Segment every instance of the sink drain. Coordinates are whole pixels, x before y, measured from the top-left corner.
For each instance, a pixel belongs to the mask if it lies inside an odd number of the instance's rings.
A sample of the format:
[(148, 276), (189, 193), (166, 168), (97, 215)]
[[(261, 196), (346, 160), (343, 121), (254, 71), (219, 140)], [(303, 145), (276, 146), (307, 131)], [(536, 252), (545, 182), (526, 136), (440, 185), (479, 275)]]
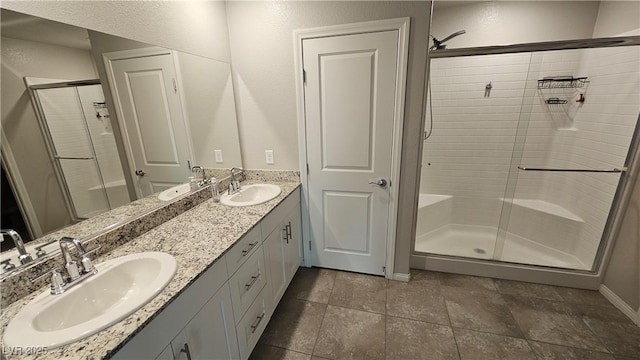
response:
[(474, 251), (475, 253), (482, 254), (486, 254), (486, 251), (483, 249), (479, 248), (475, 248)]

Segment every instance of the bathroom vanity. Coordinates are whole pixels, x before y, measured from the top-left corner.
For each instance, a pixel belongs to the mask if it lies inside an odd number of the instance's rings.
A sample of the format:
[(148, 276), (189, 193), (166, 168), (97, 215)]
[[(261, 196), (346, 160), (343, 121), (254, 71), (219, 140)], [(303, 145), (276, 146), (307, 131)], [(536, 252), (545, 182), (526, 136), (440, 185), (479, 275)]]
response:
[[(301, 262), (300, 199), (299, 181), (297, 177), (277, 177), (254, 182), (266, 182), (279, 185), (282, 191), (275, 199), (259, 205), (243, 207), (231, 207), (208, 200), (118, 247), (106, 254), (94, 260), (95, 264), (132, 253), (158, 251), (172, 255), (177, 263), (176, 274), (162, 292), (141, 308), (109, 328), (70, 344), (39, 354), (38, 359), (79, 358), (153, 359), (202, 358), (248, 358), (270, 319), (273, 312)], [(3, 332), (11, 318), (44, 289), (40, 289), (2, 309), (0, 320)], [(6, 354), (9, 359), (30, 357)]]
[(184, 354), (189, 359), (211, 358), (216, 359), (245, 359), (249, 357), (301, 261), (300, 234), (300, 194), (297, 188), (218, 259), (165, 309), (115, 355), (115, 359), (178, 359)]

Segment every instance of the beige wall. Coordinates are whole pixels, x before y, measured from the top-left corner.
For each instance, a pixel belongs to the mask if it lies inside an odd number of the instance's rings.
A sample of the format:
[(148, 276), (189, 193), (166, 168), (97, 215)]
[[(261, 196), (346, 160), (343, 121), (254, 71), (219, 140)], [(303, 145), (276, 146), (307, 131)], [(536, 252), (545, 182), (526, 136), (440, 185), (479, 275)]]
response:
[[(640, 311), (640, 176), (636, 180), (628, 207), (622, 216), (623, 221), (619, 232), (614, 240), (614, 246), (604, 275), (603, 284), (613, 292), (634, 310)], [(594, 30), (593, 37), (601, 37), (628, 35), (640, 35), (640, 2), (632, 1), (616, 1), (614, 2), (601, 2), (599, 14)]]
[[(227, 169), (243, 166), (241, 155), (231, 73), (231, 66), (227, 63), (180, 52), (178, 56), (178, 64), (183, 91), (183, 99), (186, 112), (186, 120), (190, 133), (193, 151), (193, 165), (197, 165), (207, 168), (223, 168)], [(214, 154), (214, 150), (222, 150), (223, 163), (217, 163)]]
[[(403, 148), (403, 167), (401, 174), (398, 229), (396, 243), (396, 272), (408, 273), (411, 238), (414, 232), (418, 152), (421, 125), (427, 37), (430, 3), (425, 1), (419, 2), (358, 2), (295, 2), (228, 2), (227, 9), (235, 89), (244, 164), (247, 168), (270, 169), (298, 169), (297, 117), (295, 95), (293, 30), (332, 25), (411, 16), (411, 21)], [(275, 165), (266, 165), (264, 152), (267, 148), (274, 150)]]
[(638, 35), (640, 28), (640, 1), (601, 1), (599, 8), (597, 20), (594, 28), (593, 35), (594, 38), (601, 37), (618, 36), (622, 34), (627, 35)]
[(587, 38), (591, 37), (598, 12), (598, 1), (470, 1), (461, 5), (445, 7), (435, 7), (431, 34), (437, 38), (442, 39), (450, 34), (462, 29), (466, 29), (466, 34), (453, 38), (445, 44), (450, 48), (516, 44), (521, 43)]
[(88, 51), (2, 37), (1, 42), (2, 49), (1, 92), (2, 130), (7, 137), (12, 152), (18, 165), (20, 175), (29, 194), (30, 200), (44, 234), (69, 224), (71, 219), (66, 211), (66, 207), (60, 186), (56, 178), (32, 104), (23, 77), (34, 77), (71, 80), (80, 80), (93, 79), (97, 77), (91, 57)]
[(629, 204), (623, 216), (623, 221), (618, 235), (614, 241), (614, 247), (603, 280), (603, 284), (612, 291), (628, 305), (636, 311), (640, 311), (640, 177), (638, 177), (635, 183)]
[(225, 6), (224, 1), (188, 1), (2, 1), (3, 8), (94, 30), (135, 40), (229, 62), (230, 58)]

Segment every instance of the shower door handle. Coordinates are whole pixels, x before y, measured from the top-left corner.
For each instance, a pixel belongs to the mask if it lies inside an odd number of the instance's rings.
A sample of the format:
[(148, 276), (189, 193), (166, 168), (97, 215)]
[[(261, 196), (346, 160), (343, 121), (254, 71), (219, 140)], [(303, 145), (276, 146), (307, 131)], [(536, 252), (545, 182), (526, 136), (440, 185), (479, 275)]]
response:
[(142, 177), (146, 174), (144, 170), (136, 170), (135, 173), (135, 175)]
[(378, 186), (382, 188), (385, 188), (388, 182), (387, 180), (383, 178), (378, 178), (380, 179), (370, 179), (369, 184)]

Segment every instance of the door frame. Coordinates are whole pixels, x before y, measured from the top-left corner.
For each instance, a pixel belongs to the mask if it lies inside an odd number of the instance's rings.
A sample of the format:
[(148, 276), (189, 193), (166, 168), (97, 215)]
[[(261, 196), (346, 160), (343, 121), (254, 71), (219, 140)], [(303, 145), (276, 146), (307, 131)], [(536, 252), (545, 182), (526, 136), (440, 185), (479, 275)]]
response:
[(408, 63), (408, 54), (410, 21), (409, 17), (398, 18), (372, 21), (331, 26), (294, 30), (294, 63), (298, 128), (299, 164), (302, 188), (301, 193), (301, 204), (303, 260), (303, 265), (308, 267), (312, 265), (310, 222), (308, 207), (309, 192), (307, 170), (307, 152), (305, 107), (304, 100), (303, 53), (302, 46), (304, 40), (318, 38), (398, 30), (397, 68), (394, 117), (391, 173), (390, 186), (390, 198), (386, 250), (385, 269), (385, 278), (394, 279), (394, 266), (400, 175), (402, 140), (404, 125), (406, 82)]
[(135, 192), (137, 197), (141, 199), (142, 195), (138, 193), (138, 187), (135, 183), (136, 177), (135, 172), (136, 170), (131, 147), (131, 140), (126, 128), (125, 119), (119, 99), (118, 94), (113, 67), (113, 61), (154, 56), (167, 55), (171, 55), (173, 62), (176, 79), (176, 84), (181, 105), (180, 111), (182, 115), (185, 125), (188, 147), (188, 151), (191, 164), (193, 166), (194, 154), (187, 112), (186, 113), (184, 94), (180, 70), (178, 63), (178, 57), (176, 51), (160, 47), (148, 47), (136, 49), (125, 50), (103, 53), (102, 56), (107, 78), (108, 85), (111, 92), (111, 96), (116, 113), (117, 122), (124, 147), (124, 151), (127, 161), (127, 166), (129, 170), (129, 178), (132, 179)]

